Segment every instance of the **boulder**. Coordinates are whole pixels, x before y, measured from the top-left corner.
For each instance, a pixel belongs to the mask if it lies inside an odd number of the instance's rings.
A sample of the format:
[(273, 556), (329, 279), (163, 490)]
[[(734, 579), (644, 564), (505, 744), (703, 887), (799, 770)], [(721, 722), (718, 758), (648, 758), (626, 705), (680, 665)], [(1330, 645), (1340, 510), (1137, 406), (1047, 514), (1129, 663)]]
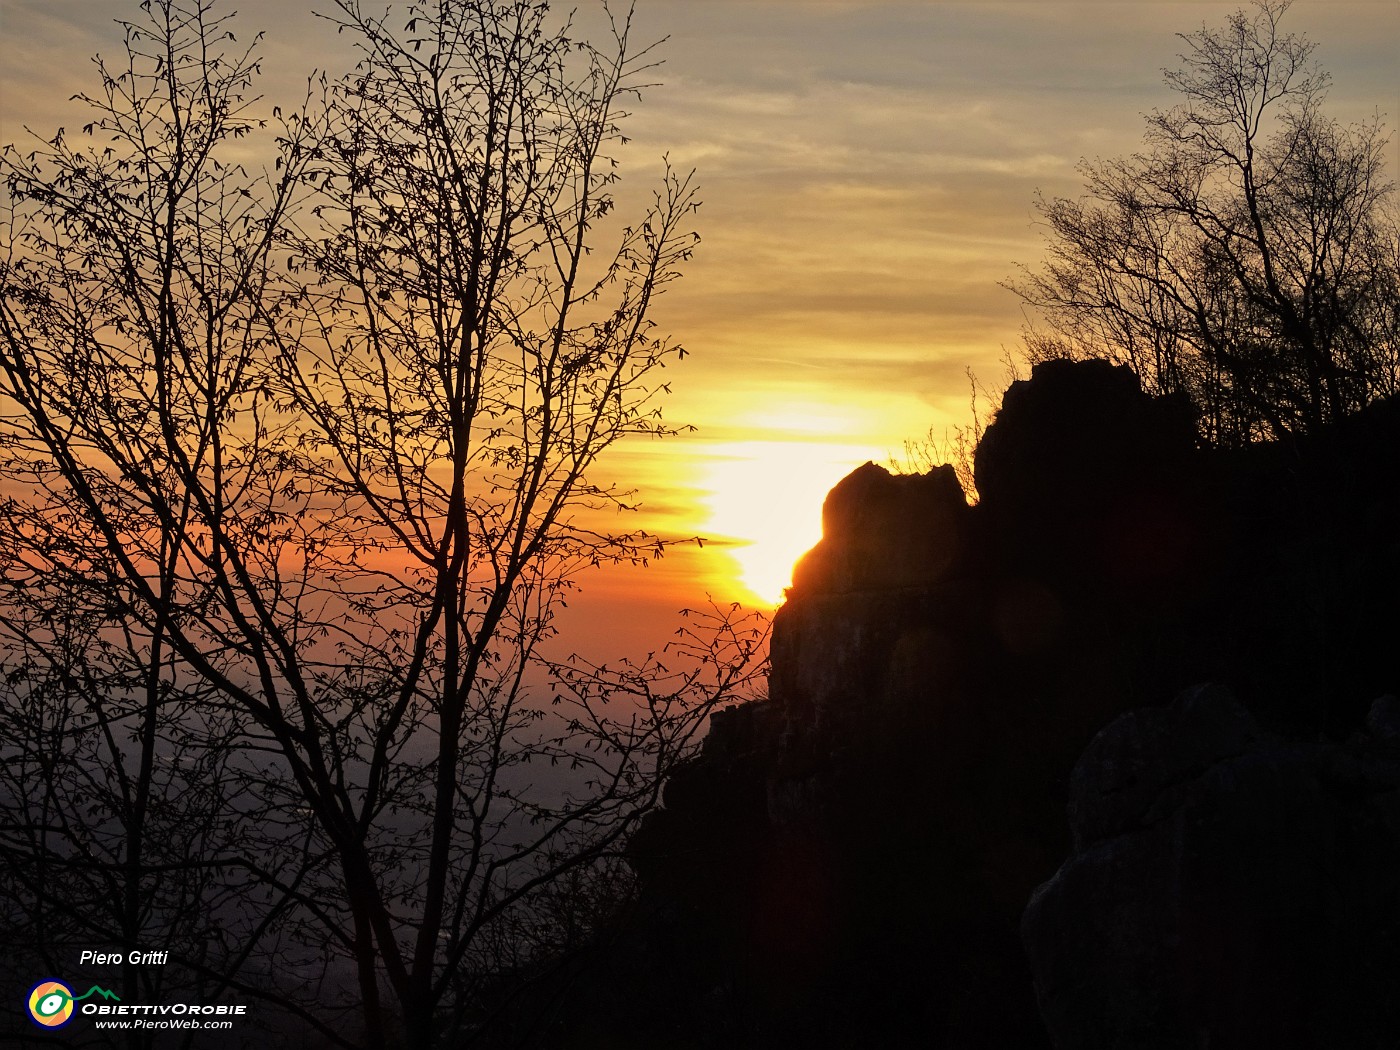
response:
[(1043, 1018), (1057, 1047), (1085, 1050), (1185, 1048), (1367, 1048), (1400, 1045), (1400, 827), (1400, 746), (1369, 733), (1344, 743), (1287, 739), (1267, 732), (1222, 688), (1189, 690), (1167, 708), (1127, 713), (1105, 728), (1085, 751), (1073, 774), (1070, 808), (1074, 850), (1055, 876), (1034, 893), (1022, 921)]

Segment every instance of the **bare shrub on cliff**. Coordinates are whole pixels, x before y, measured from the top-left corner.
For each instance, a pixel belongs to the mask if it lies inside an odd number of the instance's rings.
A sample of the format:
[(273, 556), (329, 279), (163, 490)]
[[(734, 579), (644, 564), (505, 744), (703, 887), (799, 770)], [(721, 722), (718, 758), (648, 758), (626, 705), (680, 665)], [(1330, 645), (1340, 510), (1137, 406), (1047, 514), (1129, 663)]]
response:
[[(932, 427), (921, 437), (904, 441), (902, 458), (891, 461), (891, 466), (897, 473), (925, 473), (939, 466), (951, 465), (969, 503), (976, 504), (979, 500), (975, 474), (975, 452), (984, 432), (989, 415), (996, 413), (984, 408), (986, 392), (970, 367), (966, 372), (969, 385), (968, 422), (954, 424), (940, 435)], [(1014, 367), (1008, 364), (1007, 383), (1017, 378)]]

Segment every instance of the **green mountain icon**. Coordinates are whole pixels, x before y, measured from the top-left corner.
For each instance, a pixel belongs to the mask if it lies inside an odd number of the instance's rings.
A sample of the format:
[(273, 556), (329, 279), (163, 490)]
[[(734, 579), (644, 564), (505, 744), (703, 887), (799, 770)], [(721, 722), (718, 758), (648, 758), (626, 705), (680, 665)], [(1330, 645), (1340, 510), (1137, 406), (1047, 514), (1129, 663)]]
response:
[(120, 1001), (120, 997), (116, 993), (95, 985), (82, 995), (73, 997), (73, 1001), (79, 1001), (96, 994), (107, 1000), (113, 1000)]

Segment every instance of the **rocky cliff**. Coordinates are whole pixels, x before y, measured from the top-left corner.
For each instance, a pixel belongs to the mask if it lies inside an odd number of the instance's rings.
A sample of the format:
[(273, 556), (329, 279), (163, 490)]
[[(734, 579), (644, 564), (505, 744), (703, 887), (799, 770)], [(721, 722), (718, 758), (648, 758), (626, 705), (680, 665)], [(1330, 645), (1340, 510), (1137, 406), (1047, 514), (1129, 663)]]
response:
[[(1263, 989), (1301, 953), (1318, 966), (1289, 972), (1304, 985), (1346, 949), (1376, 951), (1394, 976), (1395, 878), (1373, 872), (1332, 888), (1274, 870), (1314, 871), (1325, 854), (1347, 869), (1396, 854), (1391, 760), (1386, 744), (1346, 745), (1379, 695), (1399, 692), (1400, 428), (1392, 405), (1307, 442), (1215, 455), (1196, 450), (1186, 406), (1145, 396), (1130, 372), (1104, 364), (1055, 362), (1012, 386), (975, 455), (980, 504), (969, 507), (950, 467), (902, 477), (869, 463), (838, 484), (824, 504), (824, 538), (799, 566), (774, 624), (769, 699), (717, 714), (702, 756), (676, 778), (631, 847), (648, 915), (644, 993), (665, 1004), (672, 1045), (1039, 1047), (1235, 1045)], [(1266, 950), (1279, 964), (1220, 996), (1163, 984), (1166, 975), (1215, 951), (1246, 968)], [(1253, 920), (1214, 925), (1256, 877), (1279, 895), (1270, 939)], [(1292, 955), (1275, 949), (1312, 903), (1327, 909)], [(1230, 688), (1232, 700), (1200, 701), (1165, 704), (1204, 681)], [(1293, 823), (1300, 838), (1340, 826), (1345, 848), (1286, 841)], [(1217, 823), (1184, 845), (1163, 831), (1175, 822)], [(1384, 917), (1383, 945), (1354, 930), (1368, 914)], [(1175, 863), (1188, 865), (1191, 890), (1160, 876)], [(1128, 768), (1139, 797), (1129, 806), (1123, 791)], [(1225, 911), (1187, 916), (1203, 900)], [(1333, 931), (1342, 947), (1318, 953)]]

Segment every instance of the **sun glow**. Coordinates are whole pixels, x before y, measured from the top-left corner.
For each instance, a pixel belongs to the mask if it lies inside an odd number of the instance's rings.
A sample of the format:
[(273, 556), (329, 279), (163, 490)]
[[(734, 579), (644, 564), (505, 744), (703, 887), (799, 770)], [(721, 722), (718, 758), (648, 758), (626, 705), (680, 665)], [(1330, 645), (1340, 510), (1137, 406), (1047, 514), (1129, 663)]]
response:
[(791, 582), (794, 563), (821, 537), (821, 507), (827, 493), (842, 477), (867, 460), (881, 461), (887, 457), (880, 450), (841, 444), (800, 441), (748, 441), (711, 446), (702, 485), (707, 494), (703, 501), (708, 514), (701, 531), (710, 540), (725, 543), (736, 565), (739, 582), (758, 603), (777, 605)]

